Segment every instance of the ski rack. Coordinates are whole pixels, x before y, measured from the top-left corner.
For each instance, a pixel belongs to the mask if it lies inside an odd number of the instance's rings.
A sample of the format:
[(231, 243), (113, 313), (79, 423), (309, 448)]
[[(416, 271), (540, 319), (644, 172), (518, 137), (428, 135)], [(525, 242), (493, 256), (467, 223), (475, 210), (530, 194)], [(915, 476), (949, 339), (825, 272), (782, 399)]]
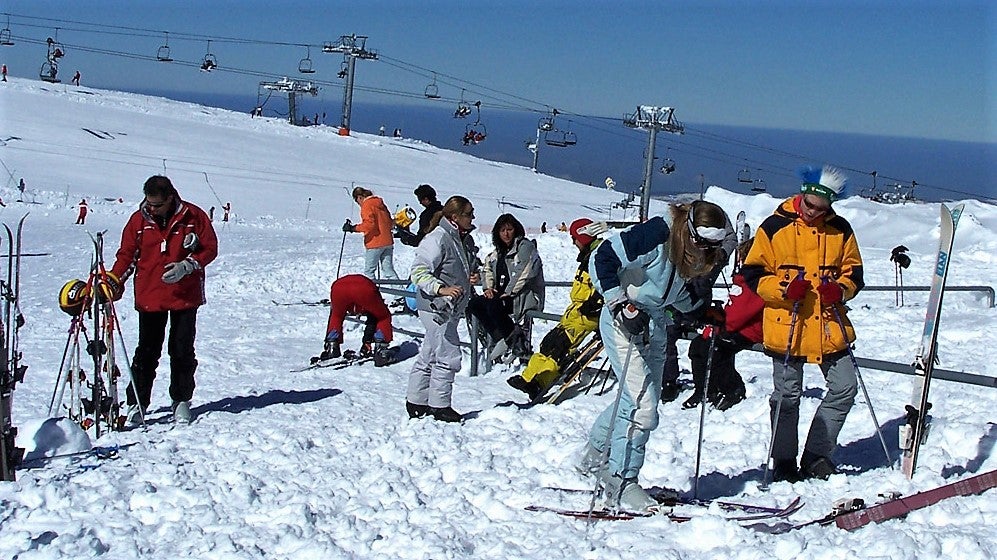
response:
[[(96, 439), (102, 435), (102, 428), (111, 431), (123, 429), (125, 418), (118, 395), (118, 381), (121, 376), (121, 369), (118, 364), (115, 337), (116, 333), (125, 359), (125, 367), (131, 381), (131, 371), (120, 326), (113, 299), (110, 295), (114, 289), (109, 281), (103, 258), (103, 231), (91, 236), (94, 246), (94, 256), (86, 284), (83, 308), (78, 315), (72, 317), (64, 351), (48, 412), (49, 416), (57, 414), (62, 406), (66, 387), (70, 389), (70, 401), (67, 407), (68, 417), (81, 425), (85, 431), (93, 428)], [(89, 355), (92, 366), (92, 378), (88, 380), (83, 364), (83, 352)], [(86, 324), (92, 320), (92, 339), (88, 333)], [(89, 389), (89, 398), (84, 396), (84, 389)]]

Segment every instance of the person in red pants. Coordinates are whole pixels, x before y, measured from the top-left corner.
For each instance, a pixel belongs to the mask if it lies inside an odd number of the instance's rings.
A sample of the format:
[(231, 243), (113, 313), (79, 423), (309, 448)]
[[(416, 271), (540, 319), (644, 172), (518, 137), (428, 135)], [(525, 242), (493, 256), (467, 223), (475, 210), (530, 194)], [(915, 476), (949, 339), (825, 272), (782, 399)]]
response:
[(324, 349), (320, 356), (322, 360), (340, 357), (342, 353), (340, 347), (343, 341), (343, 323), (346, 315), (359, 315), (367, 317), (363, 336), (360, 356), (368, 356), (373, 354), (375, 366), (380, 367), (389, 364), (392, 357), (387, 345), (392, 341), (391, 315), (375, 283), (364, 275), (355, 274), (344, 276), (333, 282), (330, 289), (330, 313), (326, 332)]

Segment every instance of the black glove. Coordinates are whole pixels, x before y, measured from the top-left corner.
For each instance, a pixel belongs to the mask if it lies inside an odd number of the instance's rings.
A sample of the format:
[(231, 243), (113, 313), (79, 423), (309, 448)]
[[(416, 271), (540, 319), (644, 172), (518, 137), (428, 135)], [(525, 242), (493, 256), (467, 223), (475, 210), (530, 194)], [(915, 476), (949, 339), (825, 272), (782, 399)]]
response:
[(901, 268), (908, 268), (911, 263), (911, 259), (905, 252), (909, 250), (905, 246), (901, 245), (893, 248), (891, 255), (890, 260), (896, 263)]
[(355, 232), (355, 227), (348, 218), (344, 224), (342, 228), (343, 233), (344, 232), (351, 233)]
[(705, 309), (702, 318), (702, 322), (709, 325), (724, 326), (726, 317), (723, 302), (717, 300), (713, 300), (712, 304)]
[(587, 318), (598, 318), (604, 303), (602, 295), (597, 292), (593, 291), (592, 295), (579, 306), (578, 311)]
[(627, 334), (632, 338), (645, 335), (649, 328), (650, 316), (630, 302), (619, 305), (614, 315), (616, 322), (623, 332)]

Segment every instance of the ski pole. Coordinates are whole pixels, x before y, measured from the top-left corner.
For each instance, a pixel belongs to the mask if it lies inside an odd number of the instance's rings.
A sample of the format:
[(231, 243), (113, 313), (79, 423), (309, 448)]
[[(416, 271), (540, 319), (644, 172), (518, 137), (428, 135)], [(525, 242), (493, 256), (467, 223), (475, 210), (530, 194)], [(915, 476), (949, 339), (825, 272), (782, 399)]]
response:
[(704, 392), (700, 404), (700, 416), (697, 446), (693, 495), (694, 499), (699, 499), (699, 488), (701, 457), (704, 429), (707, 397), (709, 390), (709, 385), (716, 342), (716, 331), (719, 327), (714, 325), (711, 330), (704, 385)]
[(855, 372), (858, 383), (861, 388), (864, 398), (866, 402), (878, 436), (891, 469), (893, 469), (893, 461), (884, 438), (882, 431), (872, 404), (865, 384), (860, 372), (860, 369), (851, 346), (848, 342), (846, 330), (840, 312), (835, 304), (832, 308), (837, 322), (841, 330), (844, 341)]
[(609, 417), (610, 423), (606, 439), (603, 444), (604, 448), (600, 462), (600, 466), (596, 476), (596, 483), (593, 491), (588, 513), (588, 523), (590, 527), (592, 520), (592, 514), (595, 508), (595, 504), (598, 494), (599, 487), (601, 483), (599, 476), (608, 466), (613, 433), (622, 396), (625, 378), (627, 373), (632, 356), (635, 344), (633, 337), (628, 337), (628, 346), (626, 356), (621, 368), (621, 372), (618, 378), (619, 385), (611, 416)]
[[(785, 395), (781, 393), (776, 406), (775, 413), (772, 423), (772, 434), (768, 450), (768, 454), (765, 460), (765, 466), (762, 483), (762, 488), (768, 488), (769, 463), (773, 452), (782, 404), (785, 397)], [(783, 375), (785, 376), (789, 368), (789, 364), (794, 333), (798, 317), (798, 313), (801, 300), (796, 300), (793, 305), (787, 348), (783, 365)]]
[(344, 251), (345, 245), (346, 236), (346, 232), (343, 232), (340, 252), (339, 254), (339, 258), (337, 266), (336, 279), (339, 279), (340, 275), (340, 270)]

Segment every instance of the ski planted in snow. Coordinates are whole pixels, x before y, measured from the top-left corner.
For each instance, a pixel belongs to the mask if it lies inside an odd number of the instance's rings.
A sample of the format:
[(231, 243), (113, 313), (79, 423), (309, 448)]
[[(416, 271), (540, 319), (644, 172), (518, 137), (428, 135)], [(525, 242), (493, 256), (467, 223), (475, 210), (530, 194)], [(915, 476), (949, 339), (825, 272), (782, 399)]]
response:
[(3, 301), (2, 325), (0, 325), (0, 401), (0, 481), (15, 481), (15, 468), (21, 463), (24, 453), (24, 449), (16, 447), (17, 428), (13, 426), (12, 413), (12, 396), (16, 383), (23, 381), (27, 367), (19, 363), (22, 356), (19, 349), (19, 331), (25, 322), (19, 306), (20, 259), (23, 226), (27, 213), (19, 220), (16, 230), (16, 236), (8, 226), (4, 224), (8, 243), (7, 258), (7, 273), (5, 281), (0, 280), (0, 295)]
[(926, 438), (928, 427), (928, 411), (930, 407), (928, 400), (931, 377), (937, 358), (937, 338), (943, 298), (955, 232), (964, 207), (961, 203), (950, 210), (945, 204), (941, 204), (941, 226), (939, 247), (935, 263), (920, 346), (914, 365), (916, 374), (911, 399), (905, 410), (906, 423), (900, 427), (901, 469), (908, 479), (912, 478), (917, 463), (919, 448)]

